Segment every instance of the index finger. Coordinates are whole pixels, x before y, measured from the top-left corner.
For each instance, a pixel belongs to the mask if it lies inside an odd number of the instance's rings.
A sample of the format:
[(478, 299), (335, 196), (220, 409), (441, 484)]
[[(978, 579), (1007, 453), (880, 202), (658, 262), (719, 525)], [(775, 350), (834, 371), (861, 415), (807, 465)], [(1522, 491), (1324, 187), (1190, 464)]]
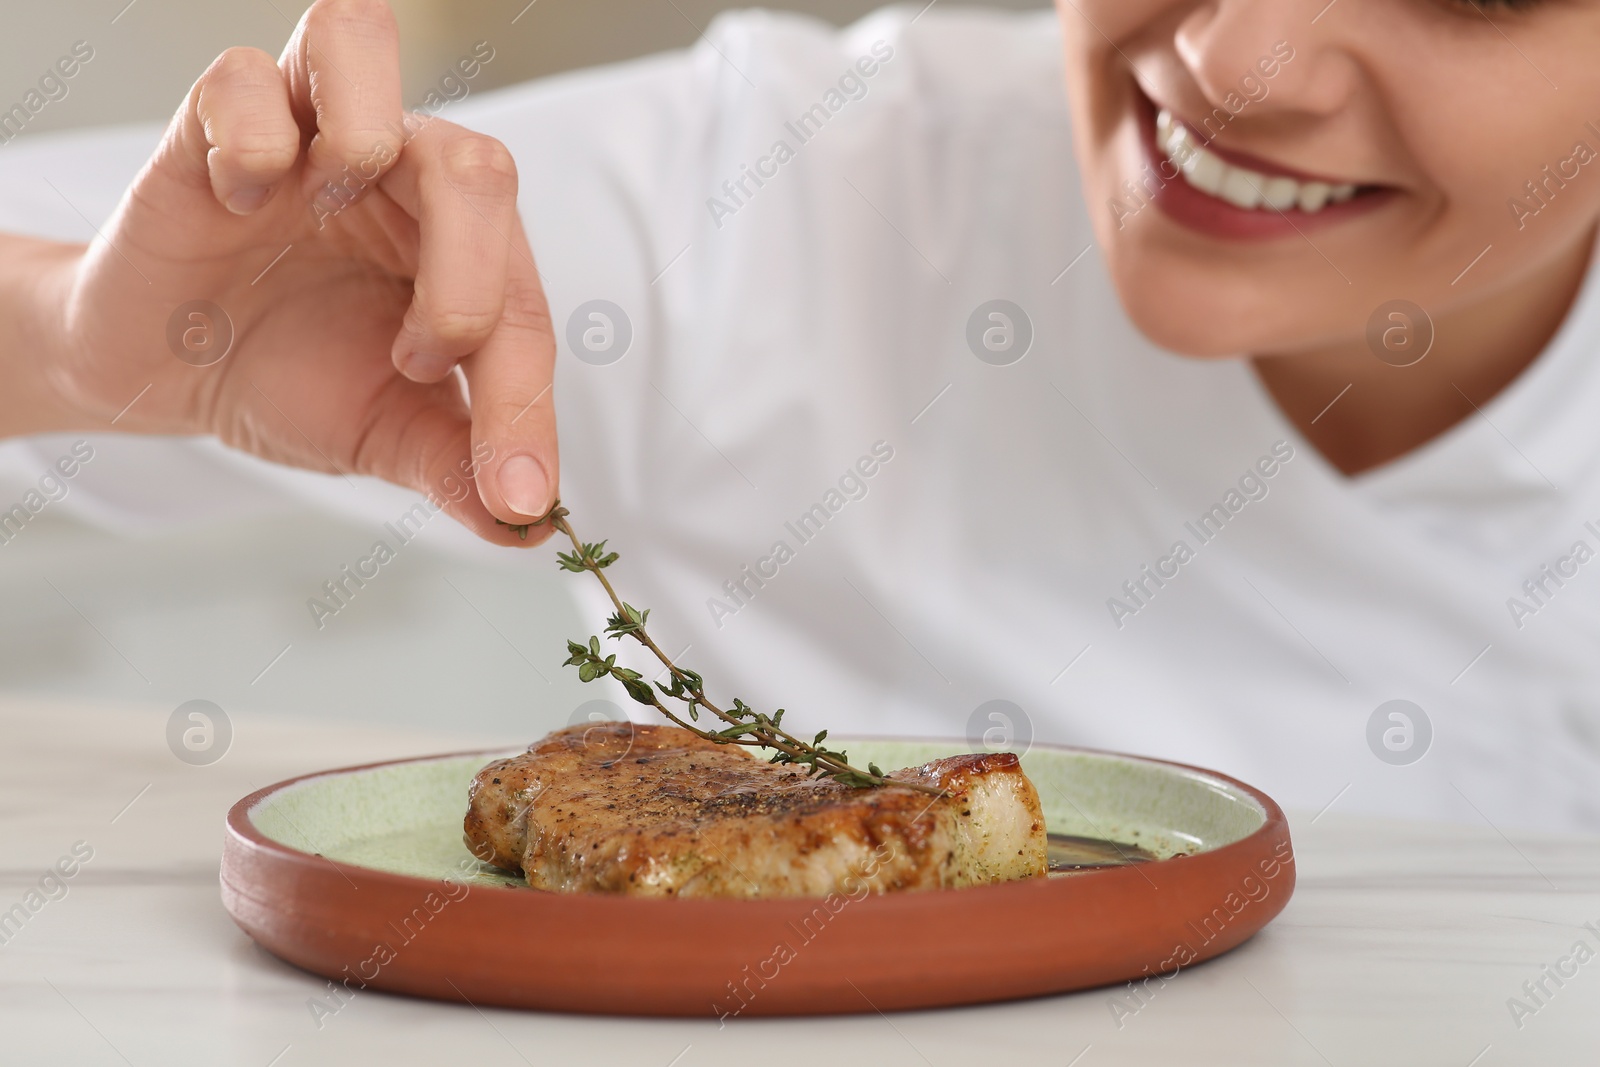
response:
[(508, 151), (497, 142), (440, 120), (429, 120), (382, 183), (383, 192), (417, 222), (421, 241), (413, 299), (392, 349), (398, 365), (419, 354), (447, 357), (447, 367), (419, 376), (413, 362), (406, 372), (416, 380), (438, 381), (458, 359), (469, 386), (474, 454), (487, 445), (488, 455), (479, 463), (476, 481), (482, 503), (500, 520), (521, 525), (546, 513), (554, 501), (559, 474), (552, 386), (556, 349), (546, 298), (516, 206), (515, 169)]
[(520, 223), (506, 237), (511, 246), (502, 316), (486, 342), (460, 364), (468, 381), (474, 442), (487, 442), (493, 450), (476, 481), (484, 505), (503, 522), (524, 523), (548, 513), (559, 492), (559, 460), (553, 388), (556, 347), (547, 302)]

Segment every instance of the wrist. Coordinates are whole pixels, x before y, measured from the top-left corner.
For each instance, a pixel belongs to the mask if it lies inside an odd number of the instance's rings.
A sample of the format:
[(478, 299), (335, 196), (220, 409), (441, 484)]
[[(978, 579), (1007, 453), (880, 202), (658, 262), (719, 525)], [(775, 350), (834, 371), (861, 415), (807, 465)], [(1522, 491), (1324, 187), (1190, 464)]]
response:
[(83, 252), (83, 246), (0, 234), (0, 373), (6, 386), (0, 392), (0, 438), (92, 428), (102, 421), (88, 417), (68, 396), (66, 310), (75, 264)]

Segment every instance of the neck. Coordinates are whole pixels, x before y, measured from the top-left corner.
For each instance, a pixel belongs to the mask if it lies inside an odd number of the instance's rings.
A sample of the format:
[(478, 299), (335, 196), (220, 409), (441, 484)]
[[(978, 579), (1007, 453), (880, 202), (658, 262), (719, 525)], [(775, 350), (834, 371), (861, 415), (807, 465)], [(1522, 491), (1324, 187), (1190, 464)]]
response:
[(1338, 469), (1348, 476), (1369, 470), (1409, 453), (1475, 413), (1519, 375), (1547, 345), (1569, 311), (1589, 267), (1594, 231), (1586, 232), (1549, 263), (1488, 296), (1433, 318), (1435, 340), (1425, 359), (1401, 368), (1376, 358), (1364, 337), (1290, 354), (1263, 354), (1252, 359), (1256, 374), (1289, 421)]

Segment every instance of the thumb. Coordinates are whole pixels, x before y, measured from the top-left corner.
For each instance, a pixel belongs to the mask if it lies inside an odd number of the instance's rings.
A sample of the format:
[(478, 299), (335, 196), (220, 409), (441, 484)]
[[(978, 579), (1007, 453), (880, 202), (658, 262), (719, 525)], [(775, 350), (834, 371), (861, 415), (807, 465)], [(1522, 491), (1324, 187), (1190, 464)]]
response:
[(534, 527), (523, 533), (497, 520), (484, 503), (477, 483), (498, 457), (491, 443), (481, 440), (474, 446), (472, 424), (461, 398), (458, 380), (453, 377), (433, 385), (420, 385), (396, 376), (388, 387), (391, 395), (377, 399), (374, 420), (361, 436), (355, 458), (356, 473), (375, 476), (424, 494), (433, 503), (481, 538), (501, 545), (530, 546), (541, 544), (549, 535), (549, 528)]

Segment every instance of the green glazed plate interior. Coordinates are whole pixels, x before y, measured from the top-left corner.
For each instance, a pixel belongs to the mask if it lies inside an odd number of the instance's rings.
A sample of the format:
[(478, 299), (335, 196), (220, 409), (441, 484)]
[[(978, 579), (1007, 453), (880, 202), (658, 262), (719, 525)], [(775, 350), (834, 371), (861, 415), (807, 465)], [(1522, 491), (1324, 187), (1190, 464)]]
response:
[[(523, 887), (522, 881), (474, 859), (462, 842), (462, 824), (471, 778), (497, 754), (432, 758), (311, 777), (267, 796), (250, 811), (250, 819), (265, 836), (289, 848), (392, 873), (430, 879)], [(1267, 814), (1255, 800), (1226, 781), (1200, 773), (1135, 758), (1082, 751), (1036, 748), (1022, 756), (1023, 766), (1039, 793), (1049, 833), (1133, 844), (1161, 859), (1213, 850), (1246, 837), (1264, 825)], [(870, 761), (887, 768), (909, 766), (964, 751), (959, 742), (879, 740), (850, 740), (847, 751), (858, 765)]]

